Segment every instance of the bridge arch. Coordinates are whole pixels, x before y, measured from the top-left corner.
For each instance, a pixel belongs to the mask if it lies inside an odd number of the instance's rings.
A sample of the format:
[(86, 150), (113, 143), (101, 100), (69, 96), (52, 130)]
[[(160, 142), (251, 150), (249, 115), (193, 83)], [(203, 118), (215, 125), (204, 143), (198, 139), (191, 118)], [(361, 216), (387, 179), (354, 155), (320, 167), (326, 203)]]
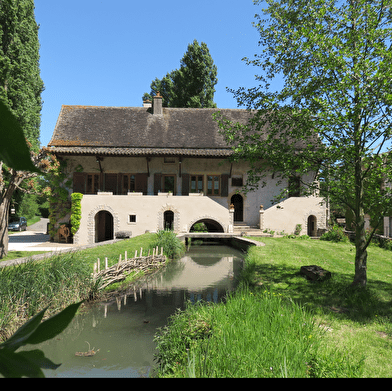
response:
[(193, 221), (190, 225), (189, 233), (190, 232), (191, 232), (194, 225), (198, 223), (204, 223), (209, 233), (210, 232), (218, 232), (222, 233), (225, 232), (225, 231), (222, 224), (215, 219), (209, 218), (201, 218), (195, 221)]

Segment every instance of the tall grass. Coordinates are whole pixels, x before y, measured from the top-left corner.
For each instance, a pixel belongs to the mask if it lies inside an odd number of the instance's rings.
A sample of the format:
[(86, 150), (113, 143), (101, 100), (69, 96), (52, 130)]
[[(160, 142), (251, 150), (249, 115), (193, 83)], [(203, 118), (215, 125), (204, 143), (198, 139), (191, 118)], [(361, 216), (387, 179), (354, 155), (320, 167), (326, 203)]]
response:
[(268, 292), (253, 292), (244, 285), (237, 292), (229, 295), (226, 302), (220, 304), (190, 305), (183, 311), (179, 311), (170, 318), (168, 326), (160, 329), (155, 338), (158, 351), (157, 360), (159, 365), (157, 376), (164, 377), (263, 377), (267, 378), (282, 377), (324, 377), (352, 377), (361, 372), (361, 363), (353, 362), (350, 357), (332, 352), (326, 357), (318, 354), (324, 331), (315, 323), (313, 315), (295, 302), (278, 294)]
[(12, 267), (7, 267), (0, 269), (0, 338), (7, 338), (22, 323), (50, 304), (50, 308), (46, 311), (48, 316), (69, 304), (89, 297), (93, 288), (93, 282), (91, 278), (91, 268), (85, 263), (80, 261), (76, 254), (71, 253), (63, 255), (55, 256), (46, 261), (26, 263)]

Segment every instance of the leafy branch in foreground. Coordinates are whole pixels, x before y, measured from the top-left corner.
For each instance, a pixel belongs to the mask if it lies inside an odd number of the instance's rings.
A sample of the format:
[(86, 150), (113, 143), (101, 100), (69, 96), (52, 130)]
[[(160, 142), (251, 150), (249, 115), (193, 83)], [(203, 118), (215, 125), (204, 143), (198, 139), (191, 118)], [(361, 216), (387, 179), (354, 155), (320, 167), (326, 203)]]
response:
[(67, 306), (64, 310), (41, 323), (41, 321), (48, 307), (41, 311), (24, 324), (8, 339), (0, 345), (0, 374), (7, 378), (34, 377), (45, 377), (41, 369), (57, 369), (61, 364), (55, 364), (45, 356), (43, 352), (38, 349), (27, 351), (16, 352), (16, 350), (25, 345), (33, 345), (38, 344), (53, 338), (64, 330), (70, 323), (79, 307), (84, 302), (81, 302)]

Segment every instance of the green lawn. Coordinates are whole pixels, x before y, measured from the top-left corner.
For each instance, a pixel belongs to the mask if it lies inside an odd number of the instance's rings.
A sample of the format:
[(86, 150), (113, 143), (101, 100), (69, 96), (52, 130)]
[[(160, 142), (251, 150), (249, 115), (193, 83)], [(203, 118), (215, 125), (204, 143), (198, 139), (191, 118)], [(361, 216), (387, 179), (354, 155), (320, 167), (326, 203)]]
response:
[[(327, 331), (324, 340), (325, 348), (350, 352), (358, 359), (363, 355), (365, 356), (364, 377), (392, 377), (392, 252), (373, 246), (369, 247), (368, 252), (367, 272), (368, 278), (367, 288), (363, 289), (350, 287), (354, 274), (355, 247), (350, 243), (335, 243), (323, 241), (276, 238), (253, 239), (264, 241), (265, 246), (251, 249), (248, 258), (249, 268), (247, 272), (249, 281), (256, 290), (264, 289), (290, 297), (315, 313), (317, 319)], [(332, 272), (332, 279), (321, 283), (311, 283), (298, 274), (299, 268), (305, 265), (317, 265)]]
[[(280, 238), (252, 238), (264, 242), (265, 246), (251, 248), (246, 258), (246, 264), (242, 274), (242, 287), (223, 304), (194, 307), (190, 306), (184, 311), (176, 314), (169, 320), (169, 325), (157, 334), (157, 340), (160, 351), (161, 366), (157, 376), (170, 377), (196, 376), (231, 377), (391, 377), (392, 373), (392, 283), (392, 252), (375, 247), (369, 247), (368, 266), (368, 285), (366, 289), (350, 287), (354, 274), (354, 246), (349, 243), (336, 243), (323, 241)], [(310, 282), (299, 274), (300, 266), (317, 265), (332, 272), (332, 279), (322, 282)], [(309, 322), (309, 315), (314, 323), (314, 327), (304, 328)]]

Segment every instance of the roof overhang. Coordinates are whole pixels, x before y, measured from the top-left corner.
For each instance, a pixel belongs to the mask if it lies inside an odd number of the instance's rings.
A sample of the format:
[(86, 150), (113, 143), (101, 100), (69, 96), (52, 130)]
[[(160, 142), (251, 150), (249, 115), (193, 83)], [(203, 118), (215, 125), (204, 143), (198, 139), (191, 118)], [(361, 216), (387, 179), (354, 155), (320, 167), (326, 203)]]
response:
[(57, 147), (48, 146), (45, 150), (58, 156), (69, 156), (73, 155), (78, 156), (117, 156), (140, 157), (147, 156), (151, 157), (156, 156), (178, 156), (197, 157), (220, 158), (225, 158), (229, 157), (234, 153), (230, 148), (220, 149), (199, 149), (165, 148), (137, 148), (115, 147), (67, 147), (55, 146)]

